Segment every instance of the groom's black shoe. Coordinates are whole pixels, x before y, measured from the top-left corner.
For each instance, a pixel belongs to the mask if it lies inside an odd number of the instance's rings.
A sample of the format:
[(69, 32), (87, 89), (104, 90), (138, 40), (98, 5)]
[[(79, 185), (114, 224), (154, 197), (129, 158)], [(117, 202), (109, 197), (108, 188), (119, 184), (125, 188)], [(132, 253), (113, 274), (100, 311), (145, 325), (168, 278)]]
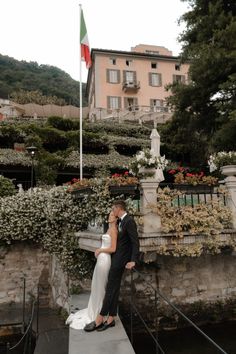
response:
[(114, 327), (115, 325), (115, 320), (112, 321), (112, 322), (108, 324), (106, 320), (102, 325), (103, 326), (99, 326), (99, 329), (97, 326), (97, 329), (96, 327), (97, 331), (103, 331), (109, 328), (110, 327)]
[(88, 324), (84, 327), (84, 331), (89, 332), (91, 332), (100, 328), (103, 326), (103, 323), (102, 323), (98, 325), (97, 326), (95, 321), (94, 321)]

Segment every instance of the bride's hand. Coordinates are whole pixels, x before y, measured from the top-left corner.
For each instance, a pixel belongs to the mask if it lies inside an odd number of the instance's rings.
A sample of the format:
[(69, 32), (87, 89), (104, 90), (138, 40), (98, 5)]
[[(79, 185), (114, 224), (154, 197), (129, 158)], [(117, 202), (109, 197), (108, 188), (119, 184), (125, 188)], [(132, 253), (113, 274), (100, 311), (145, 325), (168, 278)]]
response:
[(101, 253), (101, 249), (96, 249), (95, 252), (95, 257), (97, 258), (100, 253)]

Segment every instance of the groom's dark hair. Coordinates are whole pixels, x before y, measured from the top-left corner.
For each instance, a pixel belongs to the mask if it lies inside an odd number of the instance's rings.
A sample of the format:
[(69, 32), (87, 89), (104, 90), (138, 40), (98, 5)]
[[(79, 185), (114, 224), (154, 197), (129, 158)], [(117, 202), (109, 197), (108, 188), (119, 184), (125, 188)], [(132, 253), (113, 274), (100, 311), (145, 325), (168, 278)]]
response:
[(124, 200), (115, 200), (113, 203), (114, 206), (119, 207), (125, 211), (126, 211), (126, 204)]

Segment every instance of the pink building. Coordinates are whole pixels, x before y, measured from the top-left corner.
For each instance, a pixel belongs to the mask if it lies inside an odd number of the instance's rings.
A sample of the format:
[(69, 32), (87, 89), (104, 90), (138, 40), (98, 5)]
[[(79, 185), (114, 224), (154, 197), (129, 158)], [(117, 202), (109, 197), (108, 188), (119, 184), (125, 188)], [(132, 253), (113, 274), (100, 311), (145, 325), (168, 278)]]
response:
[(117, 117), (121, 119), (125, 117), (129, 119), (135, 116), (139, 119), (155, 119), (159, 122), (163, 122), (167, 120), (171, 117), (171, 113), (165, 105), (165, 100), (169, 93), (165, 89), (166, 85), (175, 81), (187, 82), (188, 76), (189, 64), (180, 64), (179, 58), (172, 55), (172, 52), (163, 47), (148, 45), (138, 45), (132, 48), (130, 52), (122, 51), (98, 49), (92, 49), (92, 66), (89, 71), (87, 86), (89, 113), (90, 119), (103, 119), (111, 117)]

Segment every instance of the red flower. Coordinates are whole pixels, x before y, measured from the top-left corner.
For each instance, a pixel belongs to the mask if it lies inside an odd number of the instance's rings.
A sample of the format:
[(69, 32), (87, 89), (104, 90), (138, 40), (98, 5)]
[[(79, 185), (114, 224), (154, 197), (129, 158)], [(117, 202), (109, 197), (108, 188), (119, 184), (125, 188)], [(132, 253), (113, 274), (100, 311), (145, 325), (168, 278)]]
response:
[(128, 176), (129, 174), (128, 170), (127, 172), (126, 170), (124, 173), (125, 176)]
[(176, 170), (172, 169), (167, 172), (170, 174), (175, 174), (176, 172)]
[(194, 174), (190, 173), (186, 173), (186, 176), (189, 177), (194, 177)]

